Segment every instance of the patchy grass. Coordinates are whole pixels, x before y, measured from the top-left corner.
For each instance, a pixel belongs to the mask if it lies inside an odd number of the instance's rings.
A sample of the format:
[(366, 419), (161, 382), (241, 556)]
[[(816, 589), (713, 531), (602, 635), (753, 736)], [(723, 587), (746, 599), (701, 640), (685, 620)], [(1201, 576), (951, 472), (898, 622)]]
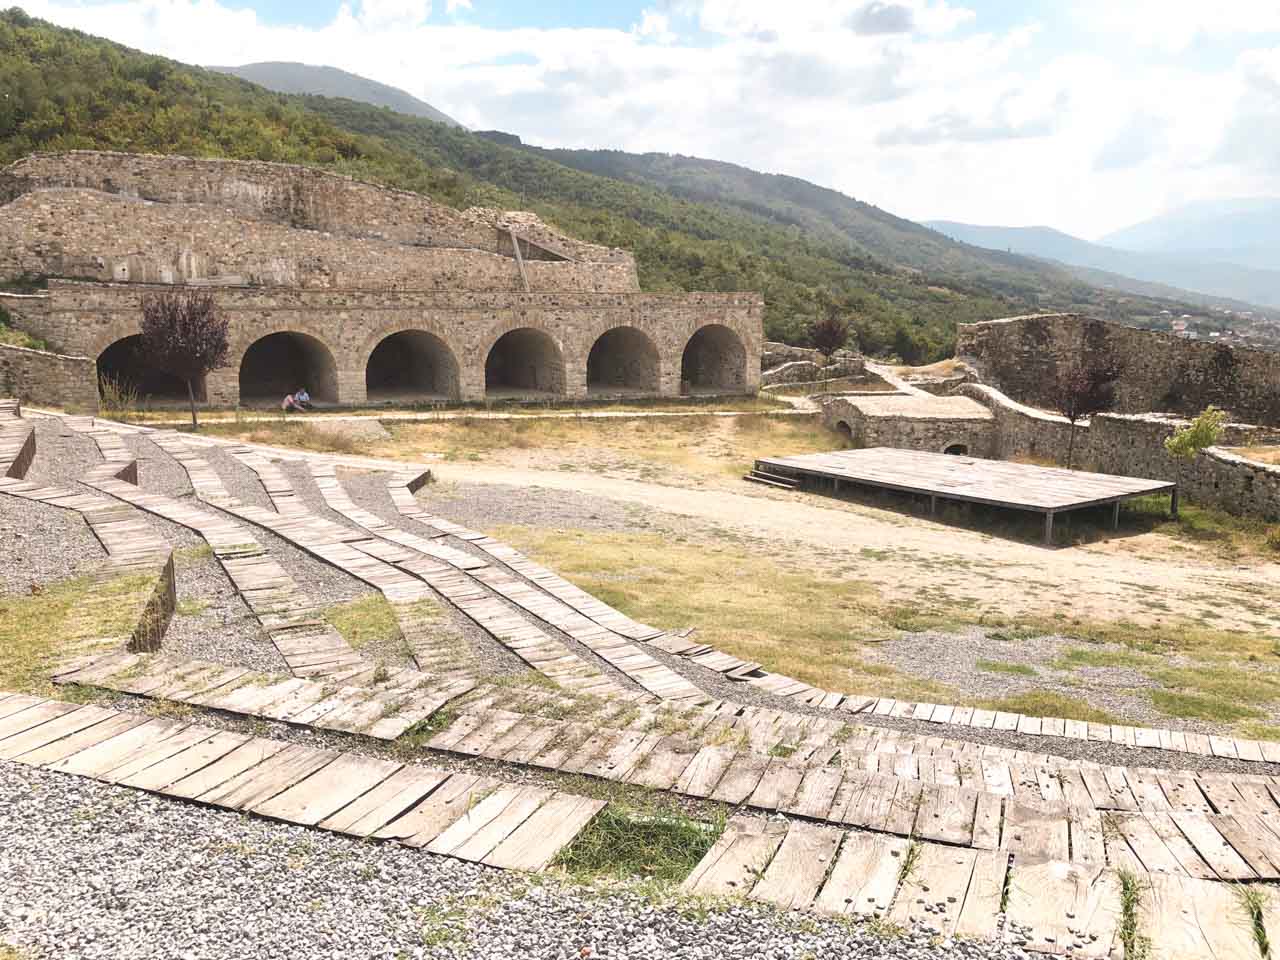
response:
[[(247, 421), (242, 423), (235, 421), (208, 421), (202, 416), (200, 430), (202, 434), (235, 438), (248, 443), (272, 446), (285, 446), (318, 452), (357, 455), (368, 454), (370, 447), (370, 441), (346, 435), (336, 431), (313, 429), (305, 420), (281, 418), (277, 421)], [(181, 430), (190, 428), (177, 427)]]
[(180, 616), (187, 617), (192, 617), (200, 615), (209, 606), (208, 602), (202, 599), (194, 598), (187, 598), (178, 601), (175, 608), (175, 613)]
[(1256, 709), (1217, 698), (1192, 694), (1153, 689), (1150, 694), (1153, 705), (1165, 715), (1178, 718), (1204, 720), (1220, 723), (1233, 723), (1240, 720), (1257, 718), (1263, 715)]
[(714, 823), (704, 823), (672, 810), (659, 811), (612, 802), (596, 816), (569, 846), (562, 850), (554, 862), (578, 880), (644, 878), (675, 884), (685, 879), (714, 843), (724, 829), (723, 815)]
[(1252, 447), (1230, 448), (1232, 453), (1262, 463), (1280, 465), (1280, 445), (1265, 445)]
[(495, 536), (526, 551), (588, 591), (642, 621), (667, 629), (697, 626), (697, 640), (826, 689), (846, 692), (873, 691), (902, 699), (959, 702), (960, 693), (938, 683), (905, 675), (890, 665), (872, 660), (863, 642), (867, 637), (893, 635), (897, 629), (925, 628), (933, 623), (926, 611), (881, 605), (877, 591), (858, 581), (829, 578), (803, 570), (798, 571), (760, 553), (729, 542), (706, 544), (680, 543), (654, 534), (622, 534), (594, 531), (549, 531), (541, 528), (509, 527), (495, 532)]
[(1150, 658), (1124, 650), (1088, 647), (1071, 647), (1064, 651), (1051, 665), (1057, 670), (1071, 670), (1083, 667), (1109, 668), (1122, 667), (1139, 667), (1150, 663)]
[(131, 575), (100, 582), (84, 577), (54, 583), (29, 596), (0, 598), (0, 689), (47, 694), (53, 689), (46, 678), (59, 661), (67, 657), (90, 652), (95, 641), (109, 638), (120, 641), (131, 634), (154, 588), (155, 578), (144, 575)]
[(978, 659), (975, 665), (977, 669), (988, 672), (1014, 675), (1031, 676), (1036, 676), (1038, 672), (1031, 666), (1026, 664), (1004, 661)]
[(392, 642), (400, 637), (400, 629), (393, 609), (388, 601), (380, 594), (373, 594), (327, 608), (324, 612), (325, 617), (354, 649), (359, 649), (372, 643)]
[(1149, 889), (1148, 884), (1132, 871), (1123, 868), (1118, 874), (1121, 885), (1121, 915), (1119, 919), (1117, 933), (1122, 945), (1124, 960), (1146, 960), (1150, 955), (1151, 941), (1140, 933), (1140, 914), (1143, 895)]
[(1120, 719), (1105, 711), (1092, 706), (1082, 699), (1075, 698), (1053, 691), (1032, 691), (995, 700), (982, 701), (979, 705), (987, 709), (1026, 714), (1030, 716), (1051, 717), (1101, 723), (1120, 723)]

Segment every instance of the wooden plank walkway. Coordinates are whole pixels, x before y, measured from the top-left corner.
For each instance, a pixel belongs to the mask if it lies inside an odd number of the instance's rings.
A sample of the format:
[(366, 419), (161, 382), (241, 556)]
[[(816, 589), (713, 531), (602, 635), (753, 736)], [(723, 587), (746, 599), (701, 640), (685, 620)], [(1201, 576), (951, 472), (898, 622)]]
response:
[(601, 801), (531, 786), (509, 786), (475, 776), (222, 731), (215, 728), (0, 692), (0, 703), (18, 707), (0, 720), (0, 758), (282, 821), (370, 839), (392, 841), (437, 854), (502, 868), (532, 871), (544, 870), (606, 804)]
[(119, 651), (75, 663), (53, 674), (53, 683), (90, 685), (150, 698), (162, 699), (259, 718), (366, 736), (390, 742), (452, 701), (474, 689), (475, 681), (438, 678), (411, 669), (391, 673), (383, 682), (345, 685), (308, 679), (275, 677), (207, 661), (182, 659), (161, 654), (142, 655)]
[[(33, 425), (29, 422), (17, 418), (17, 408), (15, 404), (0, 410), (0, 478), (9, 478), (20, 479), (24, 478), (36, 452), (36, 438)], [(10, 415), (4, 410), (15, 411)]]

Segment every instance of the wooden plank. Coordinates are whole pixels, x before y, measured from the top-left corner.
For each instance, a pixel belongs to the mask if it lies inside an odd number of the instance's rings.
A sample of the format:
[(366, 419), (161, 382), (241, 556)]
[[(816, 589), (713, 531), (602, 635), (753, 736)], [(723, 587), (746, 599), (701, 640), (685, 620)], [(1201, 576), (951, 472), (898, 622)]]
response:
[(879, 917), (888, 914), (897, 886), (909, 840), (852, 830), (847, 832), (832, 870), (815, 904), (817, 910), (829, 913)]
[(556, 793), (484, 857), (483, 862), (489, 866), (528, 871), (540, 871), (546, 868), (560, 851), (578, 835), (605, 805), (607, 801)]
[(414, 807), (373, 834), (375, 838), (392, 840), (414, 847), (421, 847), (427, 844), (494, 789), (497, 781), (468, 774), (454, 774)]
[(1114, 826), (1145, 871), (1155, 873), (1185, 873), (1178, 860), (1165, 844), (1144, 814), (1123, 814), (1111, 813), (1106, 822)]
[(779, 808), (788, 814), (815, 819), (827, 819), (840, 784), (844, 777), (844, 772), (839, 766), (826, 765), (808, 768), (793, 798)]
[(723, 745), (707, 745), (698, 750), (693, 756), (675, 784), (673, 789), (677, 792), (693, 797), (705, 797), (709, 796), (734, 759), (735, 750), (731, 747)]
[(1259, 818), (1244, 813), (1233, 816), (1209, 817), (1212, 823), (1233, 848), (1249, 865), (1259, 878), (1266, 880), (1280, 879), (1280, 839), (1260, 822)]
[(953, 936), (970, 882), (977, 852), (971, 849), (951, 847), (933, 843), (920, 843), (917, 848), (917, 860), (903, 882), (889, 916), (890, 920), (904, 926), (919, 924), (928, 932), (946, 937)]
[(1200, 856), (1222, 880), (1257, 880), (1257, 875), (1220, 832), (1209, 815), (1197, 812), (1175, 810), (1169, 814), (1170, 818), (1192, 845)]
[(252, 770), (265, 761), (286, 749), (290, 745), (279, 741), (254, 737), (246, 740), (231, 751), (204, 767), (195, 771), (163, 788), (162, 792), (168, 795), (191, 799), (199, 797), (233, 778)]
[(1121, 885), (1115, 872), (1100, 866), (1051, 861), (1024, 863), (1016, 856), (1009, 887), (1005, 936), (1007, 940), (1039, 952), (1101, 958), (1109, 957), (1115, 944), (1121, 906)]
[[(485, 821), (473, 830), (459, 822), (437, 837), (427, 848), (431, 852), (451, 855), (457, 858), (474, 862), (482, 861), (551, 797), (550, 791), (535, 787), (526, 786), (497, 791), (473, 809), (464, 820)], [(498, 808), (498, 798), (505, 793), (509, 794), (504, 802), (491, 817), (480, 809), (487, 804)]]
[(54, 765), (91, 747), (102, 745), (146, 722), (147, 717), (125, 714), (117, 714), (61, 739), (12, 758), (18, 762), (30, 765)]
[(1232, 958), (1258, 958), (1259, 950), (1253, 938), (1252, 925), (1237, 892), (1231, 885), (1168, 874), (1152, 874), (1141, 897), (1139, 909), (1139, 934), (1150, 941), (1152, 960), (1224, 960)]
[(237, 810), (250, 809), (306, 779), (329, 764), (340, 755), (335, 751), (318, 749), (294, 743), (268, 758), (257, 766), (242, 773), (198, 796), (199, 801)]
[(1009, 857), (1004, 850), (977, 850), (975, 856), (971, 878), (955, 923), (954, 932), (955, 936), (987, 940), (995, 940), (1001, 915)]
[(405, 765), (371, 790), (317, 824), (320, 828), (362, 837), (370, 836), (414, 807), (449, 778), (450, 774), (416, 765)]
[(768, 820), (734, 816), (728, 822), (721, 836), (682, 884), (683, 890), (706, 895), (745, 894), (751, 890), (773, 859), (787, 832), (787, 825)]
[(922, 793), (922, 800), (914, 828), (915, 835), (923, 839), (968, 846), (972, 841), (978, 793), (974, 790), (950, 786), (925, 786)]
[[(769, 758), (753, 753), (738, 753), (733, 759), (710, 794), (711, 799), (733, 805), (741, 804), (753, 793), (770, 764)], [(693, 793), (690, 795), (699, 796), (703, 794)]]
[[(68, 705), (74, 709), (61, 711), (49, 719), (0, 740), (0, 759), (11, 759), (100, 723), (114, 715), (112, 711), (100, 707)], [(24, 717), (28, 710), (14, 716)]]
[(109, 783), (118, 783), (127, 780), (157, 764), (212, 738), (217, 732), (210, 728), (199, 726), (188, 726), (179, 724), (180, 729), (156, 742), (144, 744), (121, 758), (117, 764), (104, 772), (95, 773), (99, 778)]
[(120, 766), (141, 751), (153, 748), (184, 729), (185, 725), (175, 721), (158, 718), (148, 720), (141, 716), (137, 725), (109, 740), (90, 747), (50, 765), (51, 769), (66, 773), (97, 778)]
[(1003, 839), (1005, 846), (1019, 856), (1019, 862), (1026, 858), (1069, 861), (1069, 827), (1064, 812), (1047, 811), (1011, 801), (1006, 803)]
[(224, 731), (205, 731), (207, 735), (185, 749), (144, 766), (127, 776), (121, 776), (115, 781), (123, 785), (157, 792), (162, 790), (170, 784), (194, 773), (215, 762), (251, 740), (250, 736)]
[(1168, 813), (1148, 813), (1147, 818), (1156, 835), (1162, 840), (1169, 851), (1177, 860), (1183, 872), (1190, 876), (1202, 879), (1217, 879), (1217, 874), (1213, 869), (1199, 854)]
[(0, 720), (0, 747), (9, 738), (34, 728), (44, 723), (66, 715), (80, 709), (80, 705), (61, 701), (43, 701), (16, 712)]
[(249, 808), (256, 814), (312, 827), (344, 808), (387, 779), (402, 767), (400, 763), (352, 754), (341, 754), (324, 768), (276, 795)]
[(813, 903), (830, 869), (843, 834), (838, 828), (794, 821), (760, 880), (750, 892), (750, 898), (769, 902), (784, 908), (807, 908)]

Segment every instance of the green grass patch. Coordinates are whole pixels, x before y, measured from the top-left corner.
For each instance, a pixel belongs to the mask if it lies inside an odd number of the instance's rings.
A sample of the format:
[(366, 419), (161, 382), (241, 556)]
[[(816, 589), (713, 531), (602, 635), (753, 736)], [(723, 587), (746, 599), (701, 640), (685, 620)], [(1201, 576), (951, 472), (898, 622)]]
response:
[(1165, 715), (1187, 719), (1195, 719), (1223, 723), (1231, 723), (1246, 719), (1255, 719), (1263, 715), (1260, 710), (1214, 697), (1171, 691), (1155, 690), (1150, 694), (1153, 705)]
[(1148, 659), (1128, 651), (1093, 647), (1072, 647), (1064, 651), (1052, 664), (1055, 669), (1068, 670), (1084, 667), (1110, 668), (1115, 667), (1138, 667), (1148, 663)]
[(559, 856), (555, 863), (579, 880), (643, 878), (675, 884), (685, 879), (723, 831), (723, 816), (714, 823), (703, 823), (673, 810), (660, 811), (614, 803), (603, 809)]
[(1026, 676), (1036, 676), (1037, 672), (1032, 666), (1013, 662), (983, 659), (979, 659), (975, 665), (977, 669), (987, 672)]
[(1204, 663), (1191, 667), (1166, 669), (1152, 672), (1150, 676), (1166, 688), (1188, 692), (1233, 703), (1266, 704), (1280, 699), (1280, 676), (1226, 665)]
[(0, 688), (14, 691), (51, 692), (46, 678), (61, 659), (87, 652), (92, 642), (107, 638), (123, 639), (131, 635), (155, 586), (155, 577), (143, 575), (129, 575), (100, 582), (88, 577), (74, 578), (49, 585), (33, 595), (0, 598)]
[(324, 613), (325, 617), (353, 648), (359, 649), (373, 643), (392, 642), (400, 638), (400, 629), (393, 609), (388, 601), (380, 594), (373, 594), (327, 608)]
[(980, 705), (985, 708), (1042, 717), (1052, 717), (1101, 723), (1119, 723), (1119, 719), (1105, 711), (1094, 707), (1081, 699), (1050, 691), (1032, 691), (996, 700), (985, 701)]
[(197, 616), (203, 612), (208, 606), (208, 602), (201, 599), (187, 598), (177, 602), (175, 609), (175, 613), (180, 616), (189, 617)]

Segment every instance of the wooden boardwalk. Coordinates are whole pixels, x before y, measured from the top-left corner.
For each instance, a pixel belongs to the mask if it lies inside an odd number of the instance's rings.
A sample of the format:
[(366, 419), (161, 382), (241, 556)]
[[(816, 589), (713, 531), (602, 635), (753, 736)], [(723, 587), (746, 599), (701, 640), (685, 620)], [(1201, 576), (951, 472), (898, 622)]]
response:
[[(929, 841), (914, 841), (813, 824), (735, 817), (683, 885), (692, 894), (742, 896), (783, 907), (851, 917), (878, 918), (902, 925), (914, 923), (936, 936), (1003, 940), (1035, 952), (1091, 958), (1119, 957), (1122, 953), (1122, 882), (1118, 870), (1101, 863), (1068, 862), (1001, 850), (968, 850)], [(1135, 935), (1151, 942), (1149, 957), (1166, 960), (1262, 960), (1253, 937), (1252, 920), (1234, 884), (1169, 874), (1143, 876)], [(1273, 894), (1267, 889), (1269, 919), (1280, 920)]]
[(837, 491), (842, 483), (928, 496), (933, 508), (939, 498), (1043, 513), (1045, 520), (1045, 543), (1052, 543), (1053, 520), (1057, 513), (1101, 505), (1114, 505), (1113, 522), (1117, 521), (1121, 501), (1153, 494), (1170, 494), (1172, 514), (1177, 514), (1177, 484), (1168, 482), (905, 449), (882, 447), (759, 459), (755, 463), (757, 472), (799, 480), (831, 482)]
[(544, 870), (606, 804), (601, 801), (531, 786), (506, 785), (498, 780), (223, 731), (210, 727), (0, 692), (0, 759), (86, 777), (186, 800), (363, 838), (388, 841), (494, 867), (530, 871)]

